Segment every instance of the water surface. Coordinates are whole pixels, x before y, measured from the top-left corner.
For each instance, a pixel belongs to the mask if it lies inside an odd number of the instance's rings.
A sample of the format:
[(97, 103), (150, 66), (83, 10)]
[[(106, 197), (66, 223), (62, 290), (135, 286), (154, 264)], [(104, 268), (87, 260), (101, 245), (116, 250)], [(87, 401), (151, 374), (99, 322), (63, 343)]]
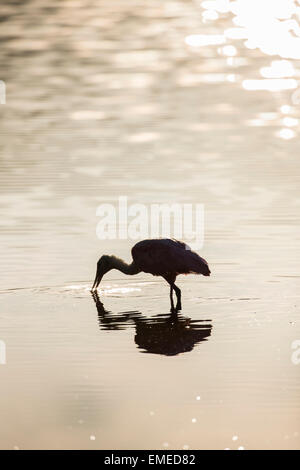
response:
[[(6, 343), (7, 363), (1, 366), (0, 448), (183, 449), (300, 448), (299, 367), (292, 362), (292, 342), (300, 338), (299, 323), (299, 95), (299, 2), (281, 1), (271, 8), (269, 2), (227, 2), (157, 1), (38, 1), (30, 0), (24, 4), (9, 1), (2, 7), (0, 77), (6, 84), (6, 105), (0, 105), (1, 126), (0, 187), (1, 222), (0, 339)], [(132, 240), (99, 240), (96, 236), (96, 208), (101, 202), (116, 203), (120, 194), (128, 197), (129, 203), (203, 203), (205, 207), (205, 243), (201, 253), (210, 262), (212, 277), (180, 277), (177, 284), (182, 288), (183, 309), (176, 319), (170, 314), (169, 289), (164, 281), (142, 273), (132, 278), (113, 271), (105, 277), (97, 299), (89, 293), (98, 257), (105, 252), (129, 259)]]

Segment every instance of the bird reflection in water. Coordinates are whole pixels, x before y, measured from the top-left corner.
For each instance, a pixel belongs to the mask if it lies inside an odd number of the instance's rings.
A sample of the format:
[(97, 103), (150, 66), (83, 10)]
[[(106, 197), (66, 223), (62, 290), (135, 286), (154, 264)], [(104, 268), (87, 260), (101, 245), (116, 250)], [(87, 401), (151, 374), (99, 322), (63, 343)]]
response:
[(209, 320), (192, 320), (175, 312), (150, 318), (143, 316), (141, 312), (137, 311), (122, 312), (118, 314), (113, 314), (105, 309), (96, 291), (92, 295), (96, 304), (100, 329), (109, 330), (121, 330), (134, 325), (136, 331), (135, 338), (135, 342), (138, 348), (142, 349), (146, 353), (160, 354), (168, 356), (172, 356), (193, 350), (194, 346), (208, 339), (211, 334), (212, 326)]

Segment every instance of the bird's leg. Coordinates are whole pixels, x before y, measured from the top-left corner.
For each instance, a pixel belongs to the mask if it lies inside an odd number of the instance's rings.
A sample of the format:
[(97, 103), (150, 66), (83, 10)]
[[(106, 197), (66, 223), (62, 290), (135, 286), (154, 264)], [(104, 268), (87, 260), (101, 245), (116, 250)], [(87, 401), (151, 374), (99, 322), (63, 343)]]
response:
[(174, 310), (173, 294), (173, 286), (174, 285), (170, 284), (170, 295), (171, 309), (171, 313), (173, 313), (175, 309)]
[(173, 283), (173, 287), (175, 291), (177, 299), (176, 310), (178, 311), (182, 309), (181, 302), (181, 290), (174, 284)]
[(176, 291), (177, 288), (174, 283), (176, 278), (176, 276), (174, 276), (170, 274), (171, 275), (162, 275), (163, 278), (167, 281), (170, 286), (170, 295), (171, 309), (171, 313), (172, 313), (176, 312), (176, 308), (174, 308), (173, 295), (173, 289)]

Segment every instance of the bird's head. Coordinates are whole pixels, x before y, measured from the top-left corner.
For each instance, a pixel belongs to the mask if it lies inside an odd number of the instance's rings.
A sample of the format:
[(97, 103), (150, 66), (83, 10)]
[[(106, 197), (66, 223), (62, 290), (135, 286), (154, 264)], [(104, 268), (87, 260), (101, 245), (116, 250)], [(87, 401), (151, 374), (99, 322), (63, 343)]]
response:
[(92, 291), (96, 289), (99, 285), (103, 276), (111, 269), (112, 269), (111, 262), (111, 257), (107, 255), (104, 255), (98, 260), (97, 264), (97, 268), (96, 275), (93, 286), (92, 287)]

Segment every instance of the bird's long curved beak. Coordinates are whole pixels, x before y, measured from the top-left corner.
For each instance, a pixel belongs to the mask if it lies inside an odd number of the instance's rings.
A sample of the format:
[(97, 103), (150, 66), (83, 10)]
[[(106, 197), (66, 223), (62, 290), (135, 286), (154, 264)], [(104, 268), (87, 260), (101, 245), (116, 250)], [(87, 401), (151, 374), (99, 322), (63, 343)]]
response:
[(99, 273), (99, 268), (97, 268), (96, 276), (91, 290), (93, 291), (96, 290), (100, 283), (103, 276), (103, 275), (100, 271)]

